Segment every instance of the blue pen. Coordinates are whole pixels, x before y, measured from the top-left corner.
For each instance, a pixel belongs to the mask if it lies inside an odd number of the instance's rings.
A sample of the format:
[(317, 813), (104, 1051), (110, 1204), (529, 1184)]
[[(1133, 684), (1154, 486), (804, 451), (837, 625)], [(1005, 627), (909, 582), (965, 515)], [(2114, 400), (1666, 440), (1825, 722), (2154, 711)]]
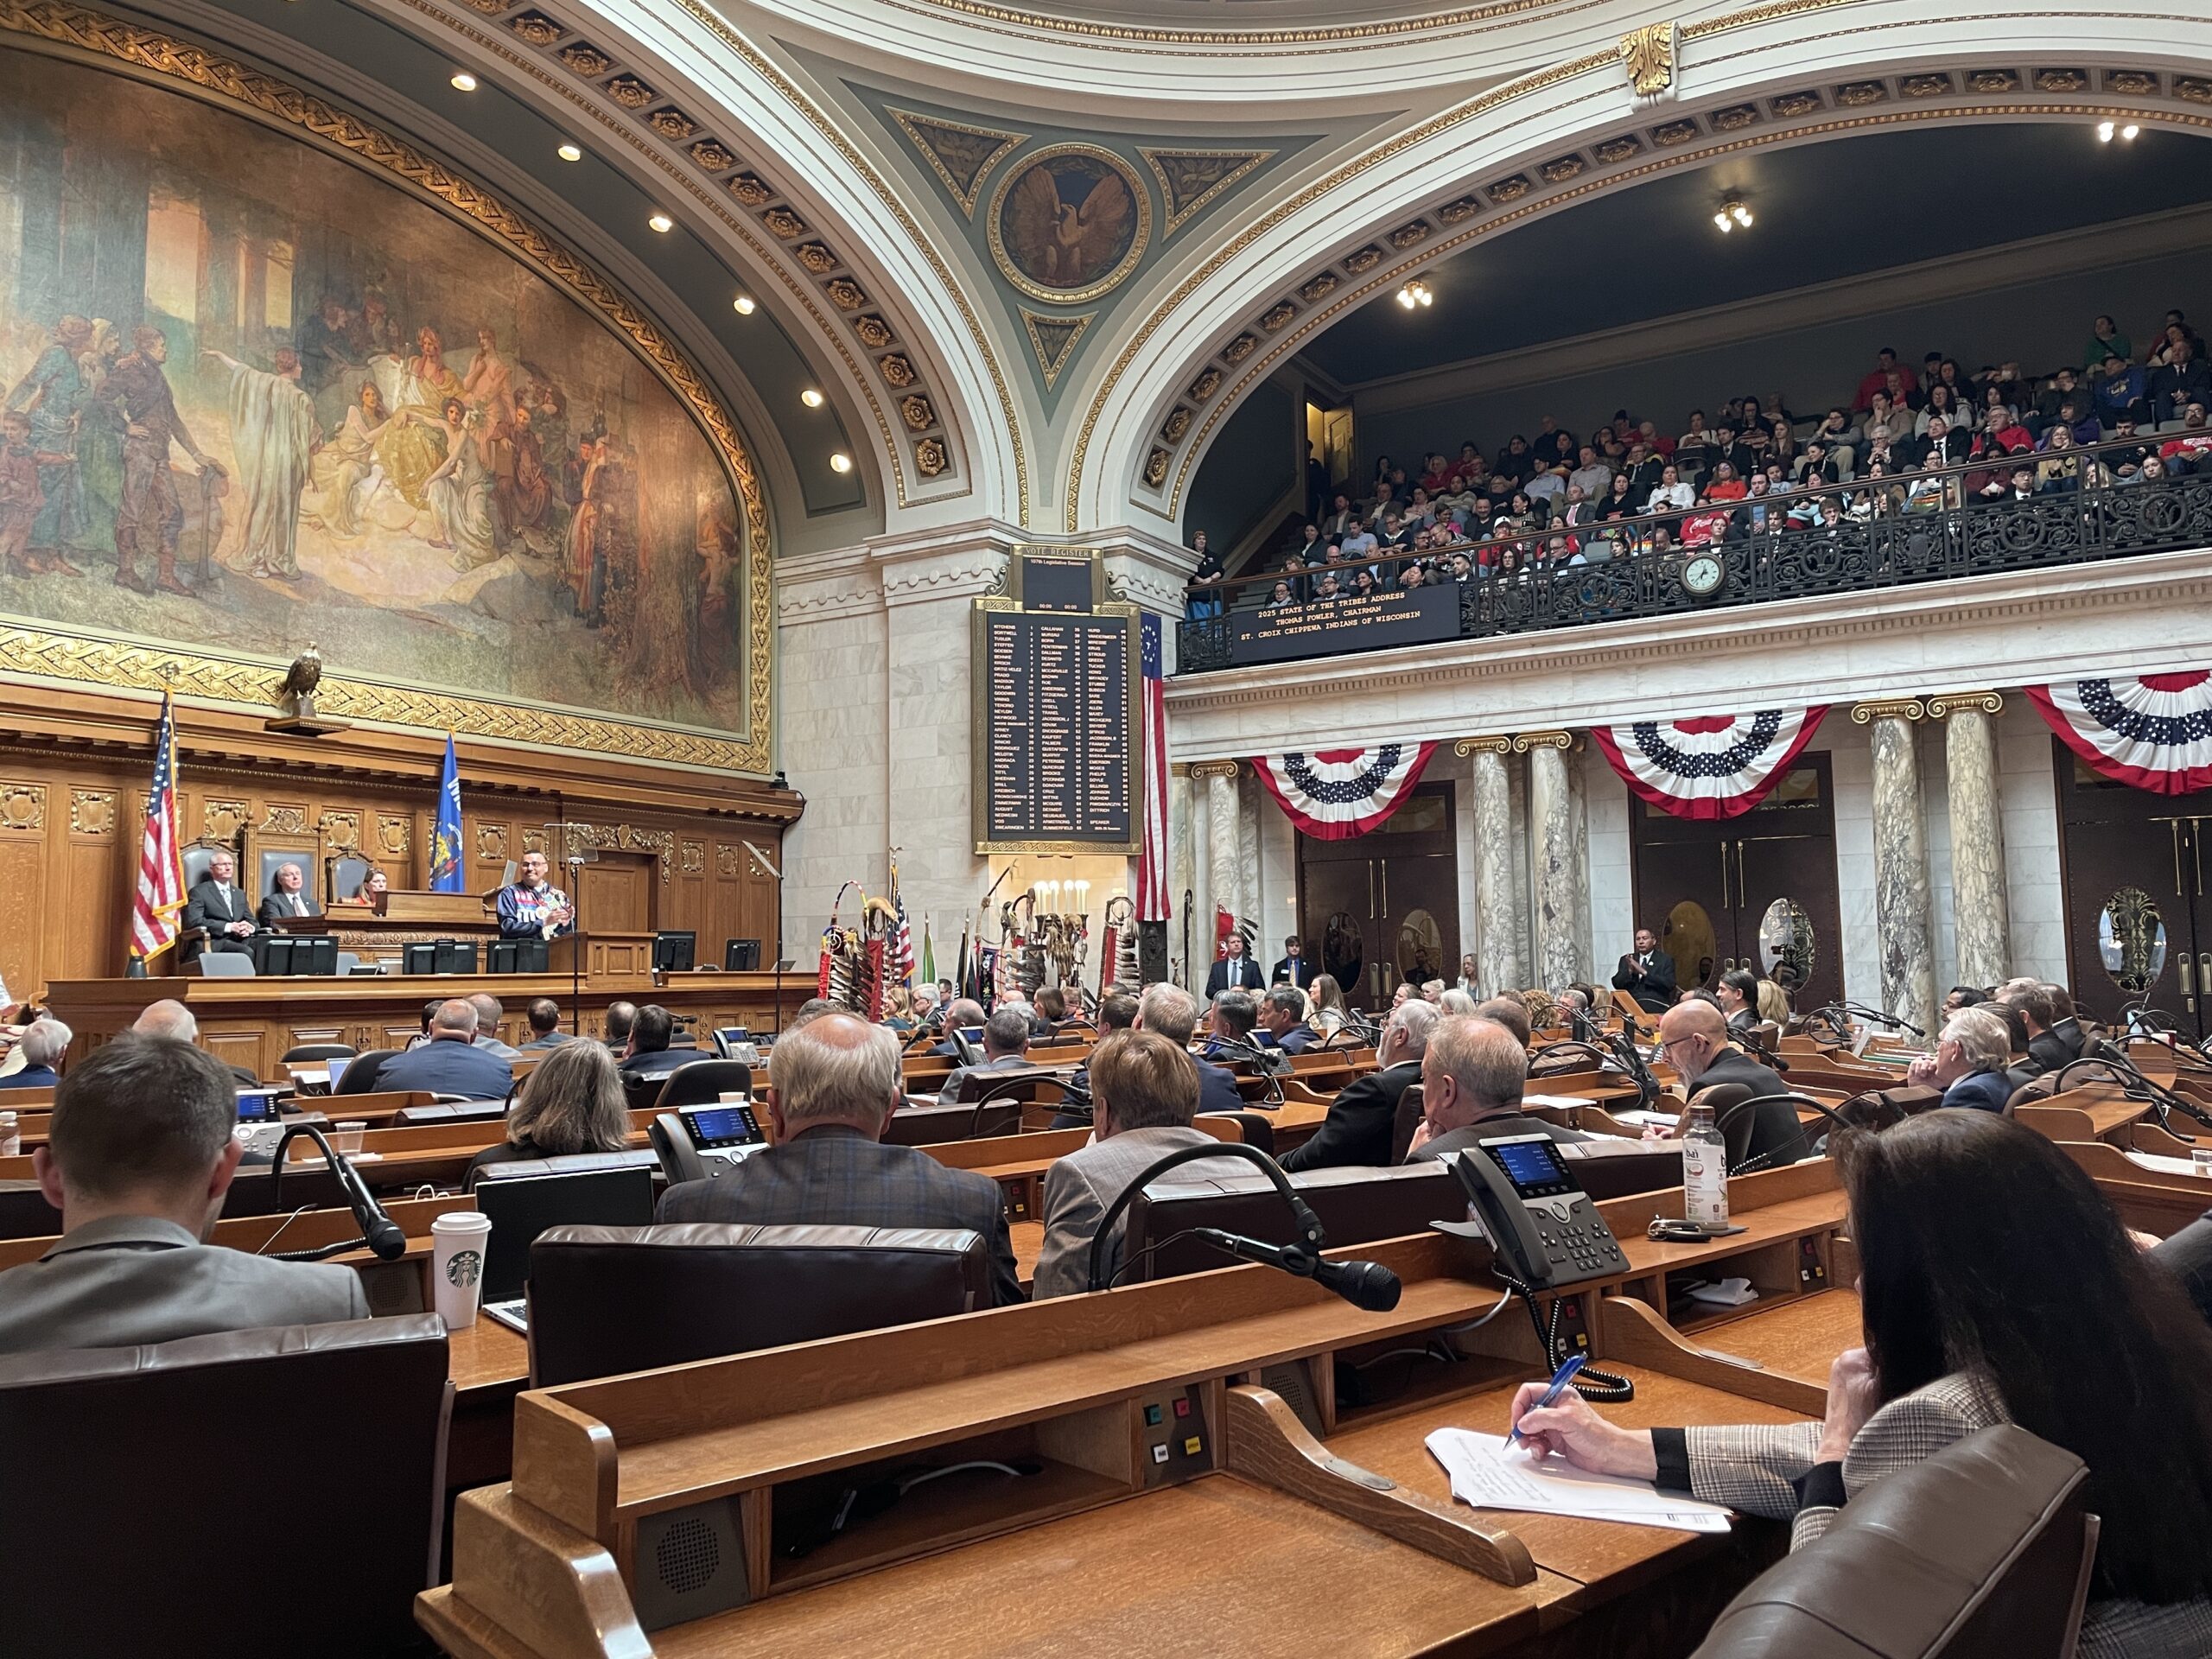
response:
[[(1545, 1394), (1530, 1409), (1542, 1409), (1553, 1405), (1586, 1363), (1586, 1357), (1577, 1353), (1561, 1365), (1554, 1375)], [(1517, 1422), (1506, 1437), (1505, 1446), (1511, 1447), (1518, 1439)]]

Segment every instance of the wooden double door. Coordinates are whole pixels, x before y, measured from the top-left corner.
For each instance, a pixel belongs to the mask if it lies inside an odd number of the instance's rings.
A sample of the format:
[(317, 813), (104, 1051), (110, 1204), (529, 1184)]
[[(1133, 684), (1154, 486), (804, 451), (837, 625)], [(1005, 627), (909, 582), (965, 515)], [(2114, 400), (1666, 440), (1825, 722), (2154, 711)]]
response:
[(1370, 1010), (1386, 1008), (1400, 981), (1457, 980), (1460, 954), (1453, 801), (1450, 784), (1424, 785), (1377, 830), (1345, 841), (1324, 841), (1299, 835), (1300, 911), (1305, 949), (1338, 984), (1351, 1006)]
[(2212, 1031), (2212, 906), (2206, 896), (2206, 878), (2212, 874), (2212, 795), (2168, 797), (2143, 791), (2096, 774), (2054, 737), (2070, 990), (2083, 1011), (2109, 1023), (2131, 1005), (2145, 1004), (2168, 1015), (2193, 1040)]
[[(1675, 963), (1681, 988), (1713, 988), (1723, 973), (1739, 966), (1783, 984), (1800, 1012), (1837, 1001), (1843, 992), (1830, 757), (1822, 753), (1803, 756), (1766, 799), (1747, 814), (1720, 821), (1681, 819), (1637, 798), (1631, 802), (1637, 925), (1651, 927)], [(1609, 979), (1618, 958), (1634, 942), (1625, 938), (1598, 966), (1600, 979)]]

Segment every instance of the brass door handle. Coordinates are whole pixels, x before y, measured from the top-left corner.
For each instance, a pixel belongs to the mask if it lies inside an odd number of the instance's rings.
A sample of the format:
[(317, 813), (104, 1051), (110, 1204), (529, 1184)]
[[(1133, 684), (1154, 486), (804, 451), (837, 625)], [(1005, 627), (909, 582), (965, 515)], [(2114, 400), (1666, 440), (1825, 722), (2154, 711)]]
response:
[(1373, 861), (1368, 861), (1367, 866), (1370, 911), (1370, 919), (1374, 919), (1376, 914), (1375, 905), (1375, 865)]
[(1738, 908), (1741, 910), (1747, 907), (1745, 880), (1745, 852), (1746, 842), (1739, 840), (1737, 845)]
[(1382, 903), (1382, 915), (1386, 920), (1390, 913), (1390, 906), (1389, 895), (1387, 862), (1378, 861), (1377, 867), (1381, 875)]
[(2193, 1014), (2196, 1011), (2196, 989), (2195, 961), (2188, 952), (2182, 952), (2177, 954), (2177, 965), (2181, 991), (2183, 997), (2186, 1010)]
[(1723, 908), (1726, 907), (1729, 885), (1728, 872), (1728, 844), (1725, 840), (1719, 844), (1720, 857), (1720, 894)]

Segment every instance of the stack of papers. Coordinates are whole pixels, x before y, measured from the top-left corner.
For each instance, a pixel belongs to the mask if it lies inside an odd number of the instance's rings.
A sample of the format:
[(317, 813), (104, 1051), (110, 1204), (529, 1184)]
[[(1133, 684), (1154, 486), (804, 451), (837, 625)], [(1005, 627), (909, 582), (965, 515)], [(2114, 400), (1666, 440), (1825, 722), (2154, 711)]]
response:
[(1640, 1126), (1670, 1128), (1675, 1128), (1681, 1115), (1677, 1111), (1657, 1111), (1640, 1109), (1624, 1109), (1609, 1113), (1616, 1121)]
[(2142, 1168), (2165, 1174), (2194, 1177), (2202, 1174), (2192, 1159), (2130, 1151), (2126, 1154), (2131, 1161)]
[(1758, 1299), (1758, 1294), (1746, 1277), (1726, 1277), (1716, 1283), (1700, 1283), (1690, 1286), (1685, 1294), (1691, 1299), (1701, 1302), (1726, 1306), (1738, 1306)]
[(1507, 1447), (1502, 1436), (1446, 1427), (1432, 1433), (1424, 1443), (1449, 1474), (1453, 1497), (1477, 1508), (1547, 1514), (1702, 1533), (1727, 1533), (1731, 1514), (1725, 1507), (1658, 1491), (1652, 1482), (1586, 1472), (1554, 1456), (1535, 1457), (1523, 1445)]

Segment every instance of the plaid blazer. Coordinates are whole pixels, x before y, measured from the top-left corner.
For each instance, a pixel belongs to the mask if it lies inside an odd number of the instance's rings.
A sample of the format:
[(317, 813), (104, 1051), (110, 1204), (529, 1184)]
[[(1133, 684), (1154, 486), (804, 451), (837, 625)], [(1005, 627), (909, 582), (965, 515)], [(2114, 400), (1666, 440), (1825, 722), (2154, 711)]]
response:
[[(1685, 1433), (1693, 1495), (1750, 1514), (1792, 1521), (1792, 1551), (1820, 1539), (1841, 1511), (1820, 1504), (1799, 1510), (1792, 1482), (1812, 1469), (1821, 1434), (1821, 1425), (1808, 1422), (1782, 1426), (1689, 1427)], [(1919, 1462), (1981, 1428), (2010, 1421), (2001, 1401), (1986, 1381), (1966, 1374), (1944, 1377), (1879, 1408), (1854, 1436), (1841, 1471), (1847, 1493), (1854, 1496), (1889, 1473)], [(2212, 1652), (2212, 1602), (2200, 1600), (2158, 1606), (2109, 1599), (2088, 1604), (2077, 1649), (2078, 1659), (2199, 1659)]]
[(757, 1154), (705, 1180), (680, 1183), (664, 1192), (657, 1211), (658, 1222), (779, 1225), (849, 1225), (972, 1230), (983, 1236), (990, 1252), (995, 1303), (1001, 1306), (1023, 1301), (1001, 1188), (988, 1177), (947, 1167), (921, 1150), (880, 1143), (841, 1125), (823, 1125)]

